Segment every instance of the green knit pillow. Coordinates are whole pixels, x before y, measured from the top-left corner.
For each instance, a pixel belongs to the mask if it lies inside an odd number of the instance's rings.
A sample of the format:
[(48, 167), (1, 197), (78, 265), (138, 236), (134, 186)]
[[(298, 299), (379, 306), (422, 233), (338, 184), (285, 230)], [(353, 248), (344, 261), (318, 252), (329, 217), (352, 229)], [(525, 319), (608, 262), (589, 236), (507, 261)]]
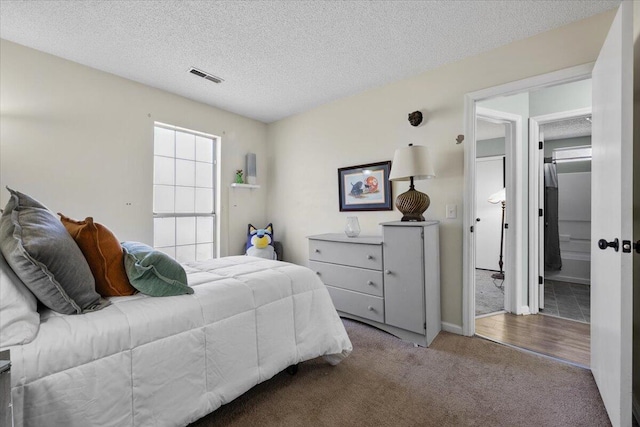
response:
[(125, 270), (132, 286), (142, 293), (151, 296), (170, 296), (186, 294), (193, 294), (193, 289), (188, 286), (186, 273), (183, 267), (173, 258), (142, 243), (136, 242), (121, 242), (125, 254), (124, 259)]

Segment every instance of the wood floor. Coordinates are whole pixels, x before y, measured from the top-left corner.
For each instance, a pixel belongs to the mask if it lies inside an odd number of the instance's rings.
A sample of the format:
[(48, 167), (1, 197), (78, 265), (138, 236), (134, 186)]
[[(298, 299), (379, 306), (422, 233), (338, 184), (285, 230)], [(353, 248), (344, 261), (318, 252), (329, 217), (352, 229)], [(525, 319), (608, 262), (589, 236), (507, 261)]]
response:
[(476, 334), (489, 339), (568, 361), (587, 367), (590, 363), (590, 324), (543, 315), (534, 315), (520, 316), (504, 313), (493, 315), (476, 319)]

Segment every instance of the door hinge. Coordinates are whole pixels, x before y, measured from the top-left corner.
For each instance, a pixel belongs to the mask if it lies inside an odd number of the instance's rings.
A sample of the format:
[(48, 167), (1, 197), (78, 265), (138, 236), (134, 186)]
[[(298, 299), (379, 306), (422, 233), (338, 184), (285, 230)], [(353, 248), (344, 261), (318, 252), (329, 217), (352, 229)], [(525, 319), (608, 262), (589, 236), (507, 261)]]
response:
[(507, 223), (505, 223), (504, 226), (505, 229), (508, 229), (509, 228), (509, 224)]
[(470, 226), (470, 232), (472, 232), (473, 234), (474, 230), (474, 226)]
[(539, 217), (543, 217), (544, 216), (544, 212), (543, 209), (539, 209)]
[(541, 151), (544, 147), (544, 143), (543, 141), (539, 141), (539, 148)]
[(541, 285), (544, 283), (543, 278), (544, 277), (540, 276), (538, 278), (538, 284)]
[(423, 327), (426, 331), (427, 328), (426, 321), (425, 323), (424, 321)]

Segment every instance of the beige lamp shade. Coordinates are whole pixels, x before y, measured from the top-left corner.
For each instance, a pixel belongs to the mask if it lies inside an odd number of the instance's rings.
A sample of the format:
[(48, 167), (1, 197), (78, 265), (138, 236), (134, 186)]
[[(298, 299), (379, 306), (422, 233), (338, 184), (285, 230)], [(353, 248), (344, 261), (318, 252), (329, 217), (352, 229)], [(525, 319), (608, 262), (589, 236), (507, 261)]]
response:
[(390, 181), (410, 181), (410, 186), (408, 191), (397, 196), (395, 205), (403, 215), (401, 221), (425, 221), (423, 214), (430, 205), (430, 199), (428, 195), (414, 189), (414, 179), (424, 179), (436, 177), (432, 166), (427, 147), (409, 144), (409, 146), (397, 149), (395, 152), (389, 178)]
[(495, 193), (490, 196), (488, 200), (489, 203), (496, 204), (506, 201), (506, 195), (505, 188), (502, 188), (502, 189)]
[(435, 176), (430, 157), (428, 147), (417, 145), (410, 145), (406, 147), (396, 149), (393, 160), (389, 178), (390, 181), (408, 181), (412, 178), (416, 180), (434, 178)]

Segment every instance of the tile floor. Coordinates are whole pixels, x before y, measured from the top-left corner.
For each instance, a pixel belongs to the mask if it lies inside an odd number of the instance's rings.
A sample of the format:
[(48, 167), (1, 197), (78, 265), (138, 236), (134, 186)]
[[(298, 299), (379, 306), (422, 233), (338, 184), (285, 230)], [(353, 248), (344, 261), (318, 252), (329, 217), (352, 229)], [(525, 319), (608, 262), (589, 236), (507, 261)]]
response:
[(545, 280), (545, 293), (544, 310), (539, 311), (542, 314), (548, 315), (590, 323), (590, 286), (586, 285), (550, 280)]

